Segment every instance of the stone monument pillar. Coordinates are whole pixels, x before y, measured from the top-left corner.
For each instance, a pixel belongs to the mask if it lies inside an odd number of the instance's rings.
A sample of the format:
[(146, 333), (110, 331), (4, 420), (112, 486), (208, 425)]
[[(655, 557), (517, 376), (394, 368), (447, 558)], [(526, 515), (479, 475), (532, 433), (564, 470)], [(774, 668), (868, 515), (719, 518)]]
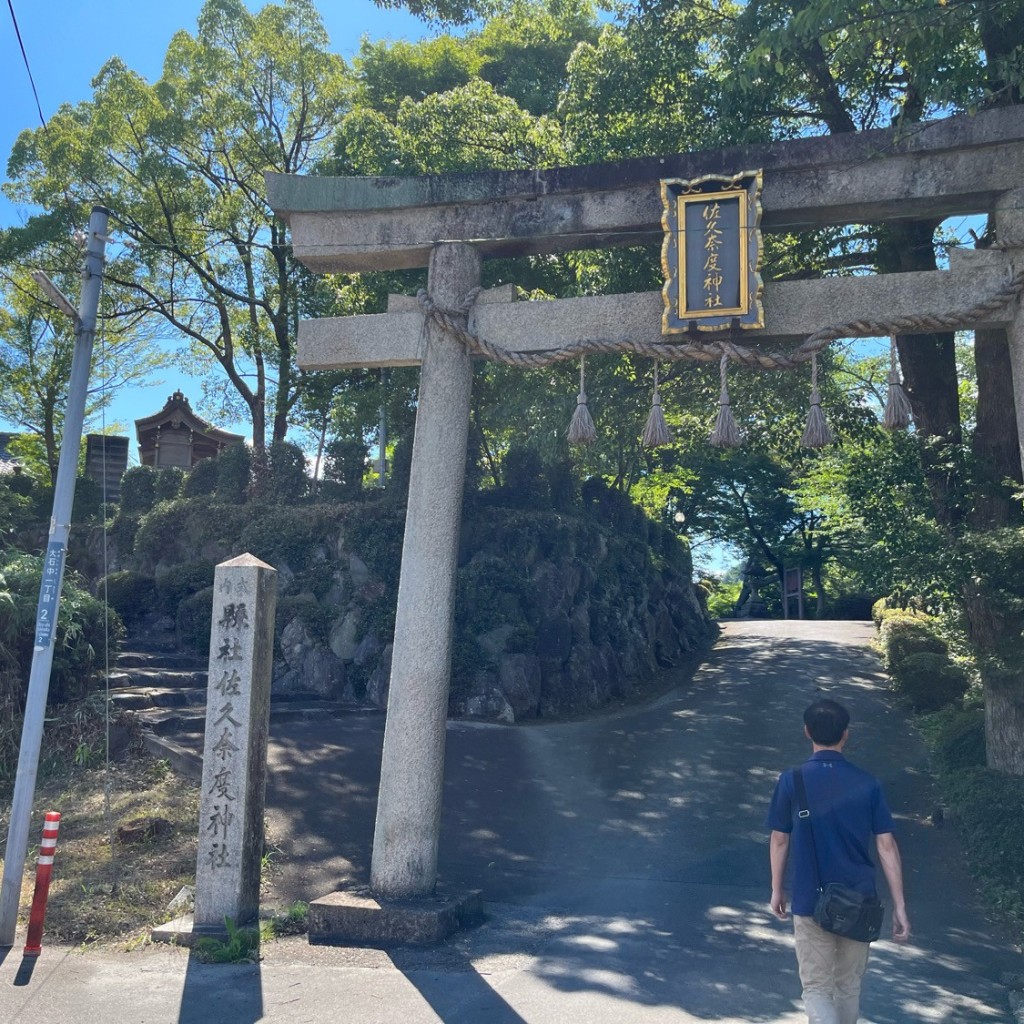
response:
[[(423, 896), (434, 892), (440, 826), (456, 568), (461, 519), (472, 380), (471, 356), (461, 342), (431, 325), (422, 363), (397, 609), (391, 673), (371, 871), (371, 887), (376, 894), (388, 897)], [(430, 257), (428, 284), (432, 299), (441, 306), (456, 307), (480, 281), (480, 255), (471, 244), (439, 243)]]
[(225, 917), (240, 925), (253, 922), (258, 917), (261, 861), (263, 852), (266, 769), (277, 571), (248, 553), (218, 565), (215, 571), (195, 899), (194, 934), (223, 934)]

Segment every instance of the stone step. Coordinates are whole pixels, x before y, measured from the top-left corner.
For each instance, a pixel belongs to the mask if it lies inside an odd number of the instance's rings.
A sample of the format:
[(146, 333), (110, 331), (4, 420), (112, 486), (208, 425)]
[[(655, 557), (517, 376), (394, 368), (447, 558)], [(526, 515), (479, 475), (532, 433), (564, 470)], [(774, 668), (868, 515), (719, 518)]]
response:
[(175, 654), (180, 653), (180, 645), (173, 633), (158, 633), (127, 637), (125, 644), (125, 650), (142, 653), (163, 654)]
[(129, 670), (116, 669), (110, 673), (110, 685), (112, 689), (136, 688), (146, 686), (157, 688), (185, 688), (200, 687), (205, 689), (207, 682), (207, 671), (200, 669), (178, 669), (134, 668)]
[(206, 709), (204, 705), (176, 708), (153, 708), (133, 711), (132, 716), (141, 728), (144, 735), (147, 731), (157, 735), (175, 734), (179, 736), (183, 734), (196, 733), (201, 737), (205, 728)]
[[(137, 692), (128, 693), (122, 701), (114, 694), (111, 701), (123, 710), (128, 711), (143, 730), (150, 730), (159, 735), (171, 733), (203, 733), (205, 727), (206, 691), (171, 691), (155, 694), (156, 699), (151, 699), (144, 687)], [(309, 718), (339, 717), (357, 711), (366, 711), (367, 707), (322, 699), (295, 700), (290, 699), (279, 703), (272, 699), (270, 711), (270, 721), (291, 721)]]
[(148, 752), (155, 757), (167, 760), (173, 769), (181, 775), (198, 783), (202, 777), (202, 764), (201, 743), (190, 742), (190, 737), (179, 738), (169, 735), (161, 735), (145, 728), (142, 733), (143, 745)]
[(145, 685), (120, 687), (111, 694), (111, 703), (119, 709), (136, 711), (151, 708), (162, 708), (205, 707), (207, 696), (207, 687), (159, 687)]
[(165, 651), (161, 652), (145, 651), (133, 649), (120, 652), (114, 662), (119, 669), (137, 669), (205, 670), (206, 663), (192, 655), (182, 653), (178, 651)]

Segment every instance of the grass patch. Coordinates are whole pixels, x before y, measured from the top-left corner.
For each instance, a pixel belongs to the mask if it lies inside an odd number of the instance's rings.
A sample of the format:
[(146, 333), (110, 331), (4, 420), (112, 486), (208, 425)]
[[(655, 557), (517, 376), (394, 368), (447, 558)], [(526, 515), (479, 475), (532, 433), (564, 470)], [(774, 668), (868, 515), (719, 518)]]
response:
[[(199, 786), (175, 774), (166, 763), (133, 749), (124, 761), (110, 765), (109, 769), (83, 767), (66, 758), (60, 771), (54, 764), (38, 784), (29, 843), (38, 844), (45, 811), (60, 810), (62, 818), (46, 917), (44, 942), (78, 944), (117, 940), (132, 947), (148, 939), (148, 928), (167, 919), (167, 905), (183, 885), (194, 883), (197, 848)], [(23, 920), (27, 917), (33, 891), (36, 847), (29, 848), (21, 896)], [(0, 826), (9, 822), (11, 786), (0, 792)]]
[[(135, 737), (121, 760), (104, 767), (106, 727), (102, 695), (60, 707), (47, 719), (21, 896), (21, 926), (28, 922), (43, 816), (48, 809), (61, 812), (62, 817), (45, 924), (44, 943), (68, 945), (115, 944), (128, 951), (148, 943), (151, 928), (175, 916), (167, 907), (183, 886), (194, 885), (198, 842), (200, 786), (174, 772), (166, 761), (150, 756)], [(211, 946), (201, 955), (212, 962), (236, 962), (259, 958), (259, 945), (278, 936), (302, 934), (307, 930), (308, 904), (298, 902), (263, 919), (253, 940), (254, 929), (234, 929), (223, 949)], [(11, 808), (18, 742), (7, 744), (9, 773), (0, 772), (0, 832), (6, 834)], [(275, 869), (276, 846), (268, 839), (261, 864), (262, 886), (265, 890)], [(20, 736), (20, 716), (6, 726)], [(0, 725), (0, 742), (7, 735)]]
[(273, 916), (270, 920), (274, 937), (304, 934), (308, 929), (309, 904), (302, 901), (297, 901), (291, 905)]
[(231, 919), (225, 919), (228, 938), (224, 940), (209, 937), (201, 939), (194, 945), (194, 952), (201, 961), (207, 963), (254, 963), (258, 961), (261, 941), (269, 941), (273, 938), (274, 932), (270, 921), (261, 922), (259, 927), (239, 927)]

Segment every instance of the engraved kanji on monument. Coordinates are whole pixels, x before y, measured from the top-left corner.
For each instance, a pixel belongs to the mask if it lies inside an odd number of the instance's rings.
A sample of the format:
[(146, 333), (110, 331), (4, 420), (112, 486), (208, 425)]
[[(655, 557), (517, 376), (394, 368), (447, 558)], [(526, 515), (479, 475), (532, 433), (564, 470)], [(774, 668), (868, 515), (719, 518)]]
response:
[(258, 917), (261, 860), (263, 851), (266, 768), (277, 571), (248, 553), (218, 565), (215, 571), (195, 899), (194, 931), (204, 933), (224, 933), (226, 918), (237, 924), (248, 924)]

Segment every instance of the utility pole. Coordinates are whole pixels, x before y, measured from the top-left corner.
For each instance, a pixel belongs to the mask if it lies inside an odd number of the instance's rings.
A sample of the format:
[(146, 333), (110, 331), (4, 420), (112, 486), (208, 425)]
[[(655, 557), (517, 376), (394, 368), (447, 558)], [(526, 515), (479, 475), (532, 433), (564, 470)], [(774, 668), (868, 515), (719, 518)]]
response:
[(71, 516), (91, 359), (103, 273), (109, 211), (96, 205), (91, 212), (82, 277), (83, 282), (78, 313), (45, 275), (33, 275), (57, 306), (74, 316), (76, 338), (47, 549), (44, 561), (37, 611), (35, 640), (0, 892), (0, 949), (14, 944), (42, 738)]

